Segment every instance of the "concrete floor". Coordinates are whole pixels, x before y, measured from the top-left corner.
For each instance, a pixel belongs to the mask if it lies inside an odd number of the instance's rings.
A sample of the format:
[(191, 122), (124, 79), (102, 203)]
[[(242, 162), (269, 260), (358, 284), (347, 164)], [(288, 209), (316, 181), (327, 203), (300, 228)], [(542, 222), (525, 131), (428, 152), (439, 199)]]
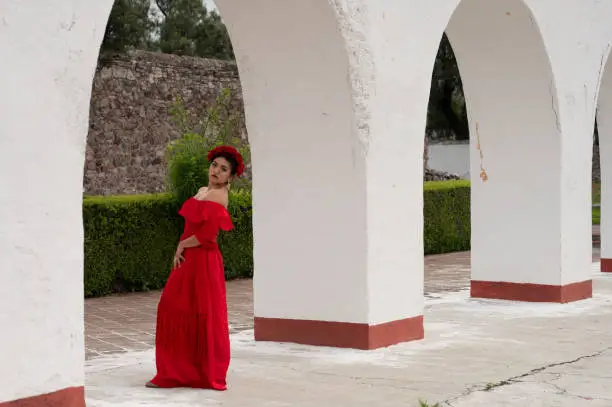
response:
[[(116, 295), (85, 300), (85, 332), (86, 358), (90, 359), (106, 355), (136, 350), (146, 350), (154, 346), (155, 334), (156, 310), (160, 295), (159, 291)], [(424, 291), (426, 296), (434, 295), (444, 292), (458, 291), (469, 287), (470, 267), (470, 252), (459, 252), (446, 254), (427, 256), (424, 263), (425, 279)], [(227, 283), (228, 316), (231, 334), (236, 333), (253, 328), (253, 293), (252, 280), (235, 280)]]
[(442, 406), (464, 407), (493, 406), (547, 407), (564, 406), (612, 406), (612, 390), (608, 385), (612, 377), (612, 275), (602, 275), (596, 261), (592, 269), (594, 281), (594, 298), (570, 304), (536, 304), (470, 299), (467, 289), (430, 293), (426, 299), (425, 322), (426, 336), (424, 340), (369, 352), (273, 343), (254, 343), (252, 328), (237, 330), (232, 336), (232, 362), (228, 376), (229, 390), (221, 393), (209, 391), (184, 389), (174, 390), (148, 389), (142, 386), (154, 372), (153, 349), (123, 351), (89, 358), (86, 367), (86, 391), (88, 407), (200, 406), (273, 407), (380, 406), (407, 407), (418, 406), (418, 399), (426, 400), (433, 406), (437, 401)]

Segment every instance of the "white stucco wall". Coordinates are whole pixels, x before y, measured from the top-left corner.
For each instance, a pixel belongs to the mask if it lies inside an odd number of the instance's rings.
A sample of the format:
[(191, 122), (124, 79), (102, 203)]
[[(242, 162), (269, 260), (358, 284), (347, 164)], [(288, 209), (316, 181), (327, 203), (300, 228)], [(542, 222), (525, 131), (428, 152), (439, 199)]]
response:
[[(612, 3), (593, 0), (527, 0), (528, 9), (521, 1), (464, 0), (455, 13), (459, 0), (336, 1), (266, 0), (254, 3), (232, 0), (216, 1), (231, 32), (242, 80), (254, 164), (255, 316), (378, 323), (422, 314), (423, 301), (422, 150), (431, 72), (441, 34), (449, 22), (448, 33), (459, 60), (474, 138), (477, 123), (488, 182), (479, 182), (479, 150), (472, 143), (473, 217), (473, 272), (476, 279), (553, 284), (564, 284), (588, 279), (590, 257), (590, 181), (592, 129), (600, 72), (612, 39)], [(0, 92), (0, 226), (0, 325), (5, 328), (0, 338), (0, 402), (83, 384), (83, 296), (82, 174), (91, 84), (99, 46), (112, 1), (29, 2), (6, 0), (0, 3), (0, 52), (3, 57)]]
[[(252, 19), (273, 5), (271, 0), (256, 8), (234, 7), (229, 0), (217, 2), (233, 37), (244, 87), (253, 152), (255, 187), (255, 316), (377, 323), (419, 314), (422, 309), (423, 258), (422, 215), (422, 143), (431, 71), (441, 34), (446, 26), (459, 60), (466, 91), (473, 136), (477, 122), (488, 181), (476, 183), (473, 194), (473, 279), (559, 285), (588, 279), (589, 240), (583, 236), (588, 227), (588, 197), (568, 196), (569, 191), (586, 192), (588, 175), (575, 175), (591, 162), (581, 155), (587, 145), (581, 142), (591, 107), (588, 100), (576, 98), (574, 84), (580, 81), (583, 93), (593, 92), (597, 69), (593, 62), (603, 34), (593, 41), (595, 48), (579, 46), (600, 5), (567, 0), (560, 9), (558, 2), (533, 2), (537, 17), (523, 1), (448, 0), (431, 4), (418, 1), (379, 2), (333, 1), (339, 19), (337, 24), (325, 4), (284, 3), (276, 6), (277, 13), (299, 10), (300, 19), (276, 18), (268, 14)], [(480, 171), (480, 155), (473, 138), (471, 150), (472, 181)], [(579, 16), (569, 39), (564, 26), (548, 17), (561, 13), (563, 21)], [(298, 184), (300, 197), (281, 196), (280, 192)], [(315, 18), (323, 25), (315, 34), (308, 27)], [(547, 48), (554, 49), (556, 66), (553, 70)], [(290, 236), (291, 230), (301, 230), (295, 237), (279, 240), (277, 236)], [(349, 58), (340, 57), (339, 49), (349, 49)], [(574, 13), (578, 7), (590, 8), (590, 13)], [(307, 64), (315, 59), (326, 64)], [(262, 29), (261, 37), (251, 34)], [(311, 293), (318, 293), (313, 303)]]
[[(471, 136), (472, 222), (472, 278), (477, 280), (562, 285), (589, 279), (589, 265), (591, 261), (590, 188), (593, 104), (602, 53), (610, 35), (603, 30), (602, 16), (610, 15), (611, 10), (597, 2), (564, 1), (562, 7), (555, 1), (527, 1), (529, 8), (519, 1), (499, 3), (465, 0), (455, 14), (449, 26), (448, 33), (459, 62), (469, 110)], [(488, 178), (486, 183), (477, 178), (481, 168), (480, 151)], [(470, 14), (478, 10), (488, 17), (470, 20)]]
[(254, 248), (255, 275), (254, 282), (254, 307), (256, 317), (289, 318), (357, 322), (367, 322), (366, 209), (365, 161), (355, 122), (347, 48), (334, 10), (328, 1), (270, 0), (249, 3), (229, 0), (218, 0), (217, 4), (230, 32), (243, 85), (245, 109), (253, 162)]
[[(458, 58), (466, 92), (472, 134), (471, 173), (473, 184), (473, 279), (510, 282), (561, 285), (589, 279), (590, 254), (590, 157), (593, 102), (602, 50), (610, 37), (603, 19), (611, 14), (608, 6), (596, 1), (527, 1), (492, 2), (481, 0), (465, 0), (428, 3), (417, 1), (387, 2), (383, 5), (368, 4), (370, 31), (369, 41), (375, 59), (374, 92), (368, 102), (370, 113), (368, 156), (368, 267), (370, 298), (380, 298), (378, 305), (371, 303), (373, 314), (390, 315), (393, 309), (403, 309), (396, 302), (383, 299), (382, 292), (394, 293), (407, 287), (406, 297), (416, 295), (412, 287), (421, 285), (422, 265), (422, 173), (420, 157), (431, 71), (441, 33), (446, 28)], [(479, 183), (480, 153), (476, 137), (476, 122), (488, 181)]]
[(98, 50), (112, 1), (62, 1), (24, 2), (20, 0), (5, 0), (0, 3), (0, 55), (2, 60), (0, 82), (0, 217), (0, 324), (2, 333), (0, 337), (0, 403), (84, 384), (83, 315), (83, 287), (82, 182), (85, 142), (88, 126), (90, 92)]
[[(556, 122), (555, 107), (550, 104), (556, 104), (555, 82), (544, 43), (538, 26), (529, 9), (522, 0), (495, 2), (483, 0), (464, 0), (454, 14), (449, 24), (447, 32), (457, 58), (463, 82), (470, 123), (471, 145), (472, 214), (472, 280), (551, 284), (560, 285), (560, 269), (561, 255), (559, 251), (560, 215), (559, 187), (560, 181), (560, 129)], [(484, 182), (480, 177), (481, 165), (488, 177)]]
[(560, 193), (560, 257), (561, 283), (565, 284), (588, 279), (592, 251), (591, 198), (592, 134), (599, 83), (612, 35), (612, 26), (608, 23), (612, 12), (612, 3), (595, 0), (563, 2), (563, 7), (555, 0), (535, 1), (529, 2), (539, 23), (547, 47), (557, 86), (559, 123), (562, 130)]

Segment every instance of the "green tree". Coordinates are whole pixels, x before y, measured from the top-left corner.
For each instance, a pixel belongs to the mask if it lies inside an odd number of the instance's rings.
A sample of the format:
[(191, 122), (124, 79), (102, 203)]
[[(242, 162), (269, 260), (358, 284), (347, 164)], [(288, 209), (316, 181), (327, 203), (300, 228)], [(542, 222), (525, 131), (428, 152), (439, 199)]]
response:
[(251, 190), (251, 183), (248, 173), (248, 164), (250, 160), (250, 148), (247, 141), (241, 138), (240, 131), (242, 124), (241, 118), (231, 107), (232, 96), (230, 90), (225, 88), (220, 91), (214, 104), (209, 107), (202, 112), (189, 112), (181, 97), (176, 98), (169, 110), (174, 126), (181, 135), (178, 139), (169, 143), (166, 150), (166, 160), (167, 166), (166, 185), (167, 191), (171, 192), (179, 202), (183, 202), (189, 197), (195, 194), (199, 188), (208, 184), (208, 168), (210, 164), (207, 159), (207, 154), (209, 150), (217, 146), (225, 144), (232, 145), (238, 149), (244, 158), (247, 168), (244, 176), (232, 183), (232, 189)]
[(200, 57), (205, 57), (229, 60), (234, 60), (234, 55), (228, 31), (219, 14), (213, 11), (207, 12), (198, 28), (196, 38), (196, 55)]
[(153, 28), (153, 22), (149, 19), (150, 0), (115, 0), (106, 28), (100, 52), (100, 62), (105, 62), (115, 54), (123, 53), (131, 49), (147, 49), (150, 44), (151, 32)]
[(230, 39), (227, 30), (218, 13), (208, 11), (201, 0), (156, 0), (156, 4), (163, 17), (159, 25), (159, 34), (158, 49), (162, 52), (180, 55), (222, 59), (233, 59), (234, 57)]
[(435, 130), (444, 134), (445, 138), (451, 137), (460, 140), (469, 140), (469, 130), (462, 83), (457, 62), (449, 40), (445, 33), (440, 42), (432, 76), (430, 99), (428, 109), (428, 130)]

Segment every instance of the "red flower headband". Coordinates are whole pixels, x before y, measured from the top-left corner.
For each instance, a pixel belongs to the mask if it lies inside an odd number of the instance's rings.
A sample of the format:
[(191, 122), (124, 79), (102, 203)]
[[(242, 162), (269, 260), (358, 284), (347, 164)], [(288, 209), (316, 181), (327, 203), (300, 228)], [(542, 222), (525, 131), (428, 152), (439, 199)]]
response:
[(237, 168), (235, 170), (237, 177), (241, 176), (244, 171), (244, 163), (242, 155), (232, 146), (219, 146), (214, 148), (208, 152), (207, 157), (209, 161), (213, 161), (215, 157), (222, 153), (228, 154), (232, 156), (236, 160), (237, 164)]

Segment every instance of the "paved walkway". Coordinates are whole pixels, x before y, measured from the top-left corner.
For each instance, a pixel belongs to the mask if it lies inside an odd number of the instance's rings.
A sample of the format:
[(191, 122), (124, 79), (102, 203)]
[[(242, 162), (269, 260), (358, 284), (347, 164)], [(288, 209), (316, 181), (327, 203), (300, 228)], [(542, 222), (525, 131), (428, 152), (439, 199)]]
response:
[(154, 372), (153, 338), (157, 293), (124, 295), (86, 301), (87, 345), (88, 352), (86, 388), (89, 407), (165, 406), (172, 407), (205, 406), (275, 407), (288, 406), (318, 407), (361, 406), (417, 407), (419, 397), (448, 407), (509, 406), (530, 407), (581, 406), (612, 406), (612, 391), (608, 386), (612, 376), (612, 275), (600, 274), (597, 261), (593, 263), (594, 295), (592, 299), (570, 304), (537, 304), (469, 299), (469, 253), (427, 257), (426, 286), (425, 339), (370, 352), (312, 347), (291, 344), (257, 343), (253, 341), (250, 281), (235, 281), (228, 284), (232, 331), (232, 363), (228, 377), (231, 390), (221, 393), (191, 389), (163, 390), (146, 389), (142, 385)]
[[(86, 358), (90, 359), (98, 356), (133, 350), (146, 350), (154, 345), (156, 307), (159, 299), (160, 291), (155, 292), (123, 294), (85, 300)], [(425, 262), (425, 294), (430, 295), (442, 292), (457, 291), (469, 287), (470, 258), (468, 252), (427, 256)], [(227, 289), (230, 330), (232, 334), (253, 328), (253, 305), (252, 280), (228, 281)]]

